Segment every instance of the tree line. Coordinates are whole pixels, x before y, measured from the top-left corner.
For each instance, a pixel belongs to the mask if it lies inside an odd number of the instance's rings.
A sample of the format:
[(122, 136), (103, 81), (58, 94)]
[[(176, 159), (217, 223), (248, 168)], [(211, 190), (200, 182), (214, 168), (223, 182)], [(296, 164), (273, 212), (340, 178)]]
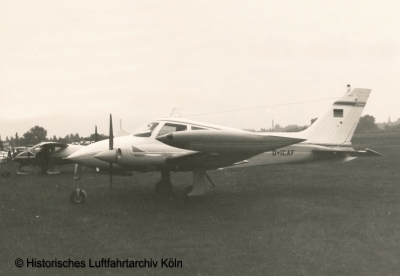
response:
[[(87, 137), (81, 136), (78, 133), (74, 134), (68, 134), (64, 137), (57, 137), (54, 135), (51, 137), (47, 137), (47, 130), (40, 126), (36, 125), (26, 132), (20, 137), (17, 132), (14, 137), (6, 137), (5, 141), (9, 143), (10, 146), (15, 147), (22, 146), (33, 145), (37, 144), (41, 142), (53, 142), (68, 143), (79, 142), (84, 140), (91, 141), (95, 141), (95, 135), (94, 133)], [(108, 136), (103, 134), (97, 134), (97, 140), (101, 140), (108, 139)], [(0, 136), (0, 149), (3, 148), (3, 142)]]

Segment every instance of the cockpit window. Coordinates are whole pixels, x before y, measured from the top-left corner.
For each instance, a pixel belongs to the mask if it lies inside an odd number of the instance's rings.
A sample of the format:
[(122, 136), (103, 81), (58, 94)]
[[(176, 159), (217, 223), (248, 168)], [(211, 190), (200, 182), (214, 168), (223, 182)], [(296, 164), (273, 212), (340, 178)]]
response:
[(163, 135), (167, 134), (172, 132), (183, 131), (187, 130), (187, 126), (186, 125), (182, 125), (176, 124), (166, 123), (161, 129), (157, 136), (157, 137)]
[(150, 137), (152, 133), (152, 132), (156, 126), (160, 123), (154, 122), (147, 124), (135, 130), (132, 134), (137, 137)]

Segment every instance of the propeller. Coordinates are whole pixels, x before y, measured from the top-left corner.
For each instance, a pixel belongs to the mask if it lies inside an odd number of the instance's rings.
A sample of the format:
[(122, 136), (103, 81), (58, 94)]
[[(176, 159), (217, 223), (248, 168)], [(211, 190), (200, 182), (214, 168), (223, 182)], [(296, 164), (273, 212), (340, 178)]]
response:
[[(112, 116), (110, 113), (110, 119), (109, 136), (109, 150), (113, 150), (113, 129), (112, 120)], [(111, 161), (110, 164), (110, 188), (112, 188), (113, 169), (113, 165)], [(96, 128), (97, 130), (97, 127)]]

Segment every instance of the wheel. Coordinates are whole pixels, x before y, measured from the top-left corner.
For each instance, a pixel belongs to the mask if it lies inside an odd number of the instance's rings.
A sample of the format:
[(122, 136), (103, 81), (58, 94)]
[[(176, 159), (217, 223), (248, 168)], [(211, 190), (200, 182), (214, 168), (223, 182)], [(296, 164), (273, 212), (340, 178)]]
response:
[(42, 174), (47, 175), (48, 167), (49, 166), (45, 163), (42, 163), (40, 167), (41, 167), (41, 170)]
[(79, 192), (76, 190), (73, 191), (70, 195), (69, 199), (71, 203), (75, 205), (80, 204), (84, 204), (86, 201), (87, 194), (86, 193), (84, 190), (80, 189)]
[(171, 182), (169, 181), (165, 181), (161, 180), (157, 182), (155, 188), (155, 192), (156, 194), (171, 195), (173, 191), (173, 186)]
[(188, 195), (193, 189), (193, 185), (190, 185), (186, 187), (183, 191), (183, 195), (186, 197), (188, 197)]

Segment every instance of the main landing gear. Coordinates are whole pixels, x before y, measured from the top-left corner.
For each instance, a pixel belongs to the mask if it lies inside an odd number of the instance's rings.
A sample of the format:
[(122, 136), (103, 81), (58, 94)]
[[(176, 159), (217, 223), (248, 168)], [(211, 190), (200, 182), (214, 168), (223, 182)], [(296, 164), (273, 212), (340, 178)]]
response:
[[(204, 169), (197, 169), (193, 171), (193, 185), (188, 186), (184, 189), (183, 194), (184, 198), (188, 198), (196, 196), (201, 196), (205, 194), (207, 189), (206, 184), (205, 178), (207, 178), (214, 188), (215, 186), (214, 184)], [(170, 171), (164, 170), (166, 171), (161, 171), (161, 179), (156, 183), (155, 188), (155, 193), (158, 195), (165, 195), (170, 196), (173, 191), (173, 186), (171, 180), (171, 175)]]
[[(193, 171), (193, 184), (185, 188), (183, 192), (184, 197), (200, 196), (205, 194), (207, 189), (205, 179), (206, 177), (215, 188), (214, 184), (204, 169), (197, 169)], [(159, 195), (165, 195), (170, 196), (173, 191), (173, 186), (171, 180), (171, 175), (170, 171), (164, 170), (166, 171), (161, 171), (161, 179), (156, 183), (155, 188), (155, 193)]]
[(171, 175), (170, 171), (161, 171), (161, 179), (156, 183), (155, 188), (155, 193), (159, 195), (165, 195), (169, 196), (172, 194), (173, 190), (173, 186), (171, 180)]
[(205, 194), (207, 189), (205, 179), (206, 177), (213, 187), (215, 187), (215, 186), (211, 179), (204, 169), (198, 169), (193, 171), (193, 185), (191, 185), (185, 188), (183, 192), (184, 196), (190, 197), (197, 196), (201, 196)]

